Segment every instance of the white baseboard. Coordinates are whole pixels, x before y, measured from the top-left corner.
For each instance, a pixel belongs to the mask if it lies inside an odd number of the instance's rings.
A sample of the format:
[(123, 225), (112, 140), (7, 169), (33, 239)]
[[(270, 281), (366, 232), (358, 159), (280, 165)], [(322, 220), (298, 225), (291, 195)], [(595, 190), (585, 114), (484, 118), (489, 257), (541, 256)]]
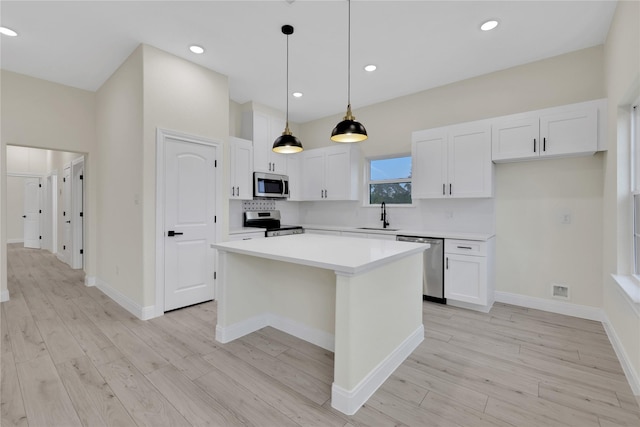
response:
[(142, 320), (147, 320), (154, 317), (154, 306), (149, 306), (143, 307), (133, 300), (119, 291), (113, 288), (107, 283), (99, 278), (95, 277), (92, 280), (94, 281), (94, 285), (113, 300), (132, 314)]
[(424, 339), (424, 327), (421, 325), (408, 337), (386, 358), (377, 366), (355, 387), (351, 390), (347, 390), (333, 383), (332, 388), (331, 406), (337, 410), (349, 415), (353, 415), (403, 362), (418, 346)]
[(633, 393), (636, 397), (640, 397), (640, 377), (630, 362), (625, 350), (615, 330), (611, 325), (607, 315), (603, 313), (604, 318), (602, 322), (608, 337), (620, 362)]
[(335, 339), (333, 334), (313, 328), (291, 319), (272, 313), (264, 313), (225, 327), (216, 326), (216, 341), (223, 343), (227, 343), (241, 337), (249, 334), (265, 327), (269, 326), (311, 343), (319, 346), (330, 351), (334, 351), (335, 345)]
[(215, 338), (218, 342), (227, 343), (241, 337), (249, 334), (269, 325), (269, 313), (263, 313), (263, 314), (241, 321), (225, 327), (223, 327), (218, 324), (216, 326), (216, 333)]
[(0, 302), (5, 302), (10, 300), (10, 297), (8, 289), (4, 290), (3, 289), (0, 293)]
[(471, 310), (486, 313), (490, 311), (493, 305), (492, 301), (490, 305), (481, 305), (469, 303), (447, 299), (446, 304), (452, 306)]
[(269, 316), (269, 325), (277, 329), (330, 351), (335, 352), (335, 336), (331, 333), (310, 327), (300, 322), (271, 313)]
[(581, 318), (589, 320), (600, 321), (603, 325), (614, 350), (620, 362), (628, 382), (635, 396), (640, 398), (640, 376), (635, 370), (621, 342), (603, 309), (595, 307), (587, 306), (552, 300), (496, 291), (495, 296), (496, 302), (505, 303), (530, 308)]
[(603, 312), (601, 308), (574, 304), (562, 301), (551, 300), (547, 299), (517, 294), (495, 291), (495, 301), (498, 302), (546, 311), (590, 320), (603, 321)]
[(19, 238), (14, 238), (16, 239), (7, 239), (7, 244), (22, 243), (24, 243), (24, 240)]

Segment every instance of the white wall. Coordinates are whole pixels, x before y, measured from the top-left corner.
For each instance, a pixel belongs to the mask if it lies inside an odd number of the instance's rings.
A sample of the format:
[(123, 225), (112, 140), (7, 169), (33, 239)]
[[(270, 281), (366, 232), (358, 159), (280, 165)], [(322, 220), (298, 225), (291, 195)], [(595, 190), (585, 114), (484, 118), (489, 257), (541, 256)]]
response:
[(630, 301), (612, 278), (611, 274), (629, 275), (631, 271), (631, 233), (632, 227), (631, 214), (629, 153), (628, 106), (640, 96), (640, 2), (618, 2), (615, 14), (605, 46), (605, 56), (606, 86), (609, 103), (609, 150), (604, 158), (603, 248), (603, 306), (611, 327), (622, 349), (631, 375), (636, 378), (634, 393), (640, 398), (640, 306)]
[[(95, 93), (53, 83), (0, 69), (0, 103), (3, 107), (0, 119), (0, 293), (5, 297), (7, 292), (6, 277), (6, 255), (5, 248), (7, 236), (6, 210), (7, 186), (7, 145), (13, 145), (84, 153), (88, 153), (89, 171), (95, 160), (92, 155), (95, 137)], [(91, 273), (95, 268), (95, 217), (89, 214), (94, 211), (95, 199), (89, 198), (87, 205), (88, 220), (86, 242), (88, 255), (85, 260), (85, 271)]]

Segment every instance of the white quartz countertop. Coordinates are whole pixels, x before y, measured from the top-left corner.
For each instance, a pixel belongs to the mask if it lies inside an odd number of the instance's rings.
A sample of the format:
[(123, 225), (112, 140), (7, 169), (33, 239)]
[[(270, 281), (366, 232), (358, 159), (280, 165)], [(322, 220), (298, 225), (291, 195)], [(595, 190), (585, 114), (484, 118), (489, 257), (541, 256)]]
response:
[(360, 227), (327, 225), (303, 224), (304, 229), (311, 229), (333, 231), (355, 232), (373, 234), (400, 235), (439, 238), (467, 240), (482, 241), (486, 241), (495, 236), (495, 234), (466, 232), (446, 231), (421, 230), (415, 229), (390, 227), (386, 229), (374, 227), (364, 229)]
[(223, 251), (294, 263), (314, 267), (333, 270), (339, 273), (352, 275), (361, 273), (385, 264), (428, 249), (430, 245), (413, 243), (373, 239), (357, 239), (339, 236), (330, 236), (310, 234), (300, 234), (278, 237), (227, 242), (212, 244), (212, 248)]
[(239, 234), (254, 233), (263, 233), (264, 235), (265, 230), (264, 228), (252, 227), (243, 227), (241, 228), (232, 229), (229, 231), (229, 235)]

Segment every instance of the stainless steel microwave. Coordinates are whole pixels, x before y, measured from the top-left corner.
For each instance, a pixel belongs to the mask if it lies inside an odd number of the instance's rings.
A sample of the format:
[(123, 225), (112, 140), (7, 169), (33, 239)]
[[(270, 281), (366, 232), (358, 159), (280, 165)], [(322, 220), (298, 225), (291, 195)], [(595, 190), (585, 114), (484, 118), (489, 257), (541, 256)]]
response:
[(254, 192), (253, 194), (254, 198), (263, 199), (287, 199), (289, 196), (289, 180), (288, 176), (284, 175), (254, 172)]

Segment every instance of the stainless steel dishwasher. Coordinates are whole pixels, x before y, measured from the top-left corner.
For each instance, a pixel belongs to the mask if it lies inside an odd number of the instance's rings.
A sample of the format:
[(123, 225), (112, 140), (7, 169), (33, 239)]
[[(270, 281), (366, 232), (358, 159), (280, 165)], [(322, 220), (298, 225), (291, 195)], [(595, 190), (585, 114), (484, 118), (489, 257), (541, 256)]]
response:
[(424, 251), (423, 290), (423, 299), (443, 304), (446, 304), (446, 299), (444, 296), (444, 239), (440, 238), (435, 238), (415, 236), (398, 235), (395, 240), (400, 241), (431, 244), (430, 248)]

